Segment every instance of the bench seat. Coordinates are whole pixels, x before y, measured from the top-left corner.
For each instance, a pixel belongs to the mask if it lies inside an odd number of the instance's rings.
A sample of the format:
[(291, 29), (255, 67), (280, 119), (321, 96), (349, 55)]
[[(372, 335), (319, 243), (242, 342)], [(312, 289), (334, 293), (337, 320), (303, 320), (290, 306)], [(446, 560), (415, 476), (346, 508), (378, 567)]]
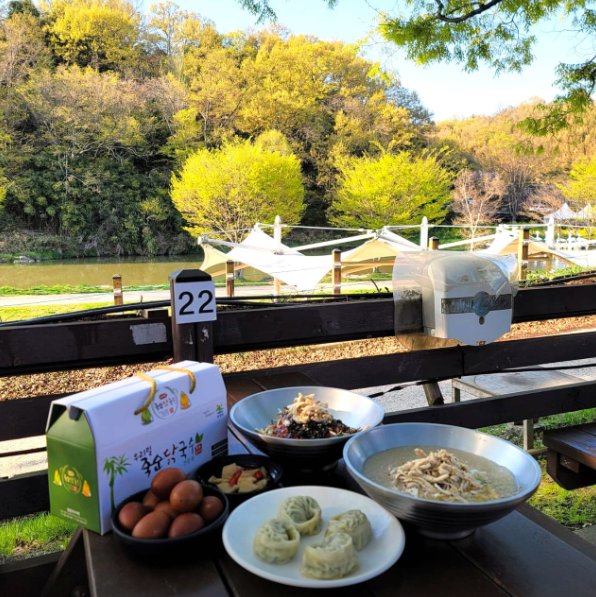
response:
[[(574, 384), (581, 380), (577, 377), (554, 370), (546, 370), (542, 371), (524, 371), (504, 373), (473, 375), (452, 379), (453, 402), (460, 402), (462, 390), (477, 398), (488, 398), (515, 393), (525, 390), (549, 389), (554, 387)], [(524, 420), (523, 425), (523, 448), (530, 451), (534, 446), (533, 420)]]
[(548, 448), (547, 457), (547, 472), (561, 487), (571, 490), (596, 484), (596, 423), (592, 423), (546, 431), (544, 432), (543, 443)]

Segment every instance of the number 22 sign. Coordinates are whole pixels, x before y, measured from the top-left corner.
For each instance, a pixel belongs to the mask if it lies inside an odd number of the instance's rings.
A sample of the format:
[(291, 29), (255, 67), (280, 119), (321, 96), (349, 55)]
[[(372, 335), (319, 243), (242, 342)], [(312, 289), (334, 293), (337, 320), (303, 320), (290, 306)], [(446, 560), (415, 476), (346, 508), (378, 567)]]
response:
[(213, 281), (202, 281), (200, 282), (178, 282), (174, 284), (173, 293), (173, 301), (172, 308), (175, 312), (176, 324), (182, 324), (216, 320), (216, 310), (215, 289)]

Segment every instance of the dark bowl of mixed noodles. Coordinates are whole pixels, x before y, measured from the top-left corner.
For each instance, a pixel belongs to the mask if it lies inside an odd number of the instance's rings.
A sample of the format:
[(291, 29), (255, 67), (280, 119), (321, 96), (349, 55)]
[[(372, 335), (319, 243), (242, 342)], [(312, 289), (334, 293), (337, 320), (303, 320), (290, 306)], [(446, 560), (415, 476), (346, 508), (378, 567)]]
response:
[(286, 473), (325, 469), (334, 465), (342, 456), (342, 451), (346, 441), (358, 434), (348, 435), (314, 439), (298, 439), (269, 436), (259, 432), (276, 420), (280, 411), (292, 403), (299, 393), (306, 395), (314, 394), (314, 399), (328, 404), (330, 414), (344, 424), (355, 429), (372, 428), (382, 423), (384, 412), (381, 406), (368, 397), (343, 389), (315, 386), (295, 386), (275, 389), (253, 394), (236, 403), (230, 411), (230, 420), (248, 441), (261, 451), (282, 464)]

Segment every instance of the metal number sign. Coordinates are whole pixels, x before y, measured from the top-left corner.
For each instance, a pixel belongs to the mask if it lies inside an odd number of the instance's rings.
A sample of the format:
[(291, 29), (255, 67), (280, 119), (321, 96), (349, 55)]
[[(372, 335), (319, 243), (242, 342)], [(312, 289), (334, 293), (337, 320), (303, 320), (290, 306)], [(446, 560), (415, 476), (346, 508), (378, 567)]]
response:
[(175, 283), (173, 301), (172, 307), (176, 315), (176, 324), (182, 324), (216, 320), (216, 311), (215, 288), (213, 281), (206, 281), (202, 282), (195, 282)]

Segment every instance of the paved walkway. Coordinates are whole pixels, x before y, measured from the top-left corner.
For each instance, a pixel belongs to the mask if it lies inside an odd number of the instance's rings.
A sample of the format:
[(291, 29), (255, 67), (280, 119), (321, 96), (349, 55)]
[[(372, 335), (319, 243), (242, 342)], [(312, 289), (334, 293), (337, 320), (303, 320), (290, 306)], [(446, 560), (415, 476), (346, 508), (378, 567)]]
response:
[[(0, 296), (0, 308), (22, 306), (95, 303), (112, 301), (112, 293), (95, 293), (91, 294), (72, 294), (38, 295)], [(166, 300), (170, 299), (170, 290), (128, 291), (124, 290), (124, 299), (126, 303)], [(243, 296), (247, 297), (265, 295), (271, 295), (273, 291), (273, 285), (263, 285), (259, 286), (237, 286), (235, 290), (235, 297)], [(342, 285), (343, 290), (376, 290), (375, 285), (369, 281), (351, 282)], [(333, 293), (333, 286), (329, 284), (322, 284), (317, 287), (317, 291), (328, 293)], [(223, 287), (216, 287), (216, 296), (225, 298), (227, 290)], [(389, 280), (380, 282), (379, 287), (392, 287)], [(286, 286), (282, 286), (282, 294), (289, 294)]]

